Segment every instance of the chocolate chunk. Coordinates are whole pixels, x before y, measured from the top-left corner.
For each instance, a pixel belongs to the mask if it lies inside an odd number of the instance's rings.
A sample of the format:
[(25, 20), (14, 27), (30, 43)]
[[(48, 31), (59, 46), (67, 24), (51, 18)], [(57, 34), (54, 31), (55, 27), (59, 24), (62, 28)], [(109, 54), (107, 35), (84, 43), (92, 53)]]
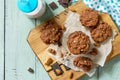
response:
[(57, 62), (55, 63), (51, 66), (54, 71), (54, 72), (56, 75), (57, 76), (61, 75), (63, 72), (63, 71)]
[(61, 3), (68, 4), (69, 2), (69, 0), (60, 0), (63, 2)]
[(62, 44), (61, 41), (57, 41), (59, 42), (57, 43), (59, 47), (63, 45)]
[(63, 58), (64, 56), (62, 52), (60, 52), (60, 57)]
[(71, 68), (68, 67), (64, 65), (64, 66), (66, 70), (70, 70)]
[(30, 68), (27, 70), (31, 73), (34, 73), (34, 70), (31, 68)]
[(68, 7), (68, 3), (69, 4), (71, 0), (58, 0), (59, 4), (63, 6), (64, 7)]
[(55, 2), (50, 3), (49, 5), (52, 9), (53, 10), (57, 9), (58, 7)]

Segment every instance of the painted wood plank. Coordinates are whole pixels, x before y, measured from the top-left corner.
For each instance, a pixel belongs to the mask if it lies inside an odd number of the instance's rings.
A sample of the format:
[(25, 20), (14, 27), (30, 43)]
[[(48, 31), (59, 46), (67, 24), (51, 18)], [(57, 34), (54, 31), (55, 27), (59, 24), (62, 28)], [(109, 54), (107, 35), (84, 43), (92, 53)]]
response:
[[(35, 25), (39, 25), (41, 22), (45, 21), (50, 18), (53, 17), (53, 16), (58, 14), (65, 9), (66, 8), (64, 8), (60, 5), (59, 4), (57, 1), (59, 0), (43, 0), (47, 3), (46, 4), (47, 9), (45, 14), (39, 19), (38, 18), (36, 22), (37, 24)], [(36, 67), (36, 71), (38, 71), (36, 74), (36, 80), (42, 80), (40, 79), (46, 80), (50, 80), (50, 77), (49, 79), (48, 75), (45, 70), (43, 70), (42, 71), (43, 67), (41, 64), (37, 64), (39, 63), (38, 59), (36, 59), (37, 62)], [(94, 76), (90, 78), (86, 75), (80, 78), (79, 80), (97, 80), (98, 78), (98, 70)], [(53, 1), (58, 5), (58, 8), (56, 10), (52, 10), (48, 5)], [(40, 72), (41, 71), (43, 72), (43, 74)]]
[(5, 64), (5, 80), (36, 80), (35, 78), (35, 74), (32, 74), (27, 71), (28, 68), (30, 67), (34, 69), (35, 71), (35, 56), (33, 52), (29, 46), (26, 39), (29, 32), (31, 28), (33, 28), (35, 25), (35, 21), (34, 19), (30, 19), (28, 18), (17, 9), (16, 2), (18, 0), (6, 0), (6, 45), (5, 50), (6, 48), (5, 59), (6, 63)]
[(0, 3), (0, 80), (4, 80), (4, 0), (1, 0)]
[(120, 80), (120, 55), (114, 58), (108, 62), (106, 63), (104, 67), (100, 67), (99, 70), (99, 80)]

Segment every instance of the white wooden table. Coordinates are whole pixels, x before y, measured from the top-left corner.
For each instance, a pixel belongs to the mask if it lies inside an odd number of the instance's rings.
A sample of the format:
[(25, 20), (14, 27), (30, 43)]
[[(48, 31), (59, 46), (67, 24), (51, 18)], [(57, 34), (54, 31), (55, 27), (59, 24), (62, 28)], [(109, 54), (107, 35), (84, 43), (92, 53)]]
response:
[[(54, 11), (52, 10), (51, 10), (47, 5), (47, 10), (43, 17), (40, 18), (42, 19), (30, 19), (28, 18), (18, 10), (16, 3), (16, 0), (0, 0), (0, 80), (50, 80), (50, 78), (37, 58), (34, 53), (29, 46), (26, 40), (29, 32), (35, 26), (39, 24), (43, 21), (57, 14), (63, 10), (64, 10), (64, 8), (58, 4), (57, 0), (44, 0), (48, 6), (49, 2), (55, 1), (59, 7), (59, 8)], [(107, 62), (103, 68), (98, 68), (96, 74), (92, 77), (91, 78), (86, 75), (79, 79), (80, 80), (120, 80), (120, 56), (118, 56), (111, 60), (112, 61)], [(32, 74), (27, 71), (29, 67), (33, 68), (35, 72), (36, 73)]]

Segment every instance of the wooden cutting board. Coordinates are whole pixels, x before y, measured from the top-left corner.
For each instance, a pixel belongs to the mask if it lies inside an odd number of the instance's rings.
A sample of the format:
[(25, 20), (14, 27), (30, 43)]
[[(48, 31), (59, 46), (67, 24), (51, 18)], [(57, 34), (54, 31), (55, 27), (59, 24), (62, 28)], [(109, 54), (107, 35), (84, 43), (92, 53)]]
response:
[[(66, 19), (66, 14), (67, 16), (68, 11), (74, 11), (78, 13), (79, 13), (87, 8), (85, 4), (83, 2), (79, 2), (75, 4), (76, 5), (71, 6), (64, 11), (57, 15), (47, 21), (46, 21), (41, 24), (37, 26), (33, 29), (30, 32), (28, 36), (28, 40), (27, 38), (29, 44), (36, 55), (40, 61), (43, 65), (45, 69), (48, 73), (52, 80), (75, 80), (82, 76), (83, 75), (85, 74), (82, 72), (76, 72), (73, 70), (66, 70), (64, 65), (63, 65), (59, 62), (58, 62), (63, 71), (63, 74), (59, 76), (56, 76), (54, 72), (51, 67), (52, 66), (46, 66), (45, 64), (46, 60), (50, 57), (46, 52), (45, 50), (49, 45), (44, 44), (41, 40), (40, 37), (40, 30), (46, 23), (46, 22), (50, 21), (48, 22), (55, 22), (60, 25), (63, 25)], [(102, 20), (106, 22), (110, 25), (111, 25), (113, 29), (115, 29), (118, 33), (118, 34), (115, 38), (115, 39), (113, 43), (113, 49), (111, 53), (108, 57), (107, 60), (109, 60), (114, 57), (120, 54), (120, 34), (117, 28), (112, 19), (109, 15), (105, 13), (101, 13), (100, 16), (101, 16), (101, 20)], [(69, 73), (72, 72), (74, 73), (74, 75), (72, 79), (69, 79)], [(54, 60), (53, 64), (57, 62), (56, 60), (52, 58)]]

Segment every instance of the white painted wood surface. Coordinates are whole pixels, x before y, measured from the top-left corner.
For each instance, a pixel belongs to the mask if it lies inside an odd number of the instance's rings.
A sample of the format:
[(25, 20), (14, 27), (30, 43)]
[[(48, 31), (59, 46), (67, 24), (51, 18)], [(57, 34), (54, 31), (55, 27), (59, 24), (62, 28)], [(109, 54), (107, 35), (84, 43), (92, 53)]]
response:
[(120, 80), (120, 55), (107, 62), (106, 63), (104, 66), (105, 67), (99, 68), (99, 80)]
[(19, 11), (16, 5), (16, 1), (18, 0), (6, 0), (6, 39), (5, 43), (6, 41), (5, 49), (6, 51), (5, 56), (6, 54), (5, 59), (5, 80), (35, 80), (35, 74), (32, 74), (27, 71), (28, 68), (30, 67), (34, 69), (35, 71), (35, 56), (29, 46), (26, 39), (28, 34), (31, 28), (32, 29), (35, 25), (35, 21), (34, 19), (32, 20), (28, 18), (23, 14), (20, 12)]
[[(6, 23), (5, 30), (5, 43), (6, 41), (5, 50), (5, 80), (50, 80), (50, 78), (39, 61), (34, 54), (34, 53), (29, 46), (26, 40), (28, 35), (29, 31), (37, 25), (41, 23), (43, 21), (64, 10), (64, 8), (60, 6), (59, 5), (57, 1), (59, 0), (43, 0), (48, 4), (53, 1), (55, 1), (59, 7), (59, 8), (53, 11), (47, 7), (47, 11), (41, 19), (37, 19), (37, 20), (28, 18), (17, 9), (16, 2), (18, 0), (0, 0), (0, 80), (3, 80), (4, 76), (4, 56), (4, 15), (6, 15), (5, 18)], [(120, 69), (120, 56), (117, 57), (106, 64), (105, 65), (103, 68), (99, 68), (94, 76), (90, 78), (86, 75), (80, 78), (79, 80), (116, 80), (120, 80), (120, 75), (119, 77)], [(34, 74), (29, 73), (27, 70), (30, 66), (32, 68), (36, 71), (35, 72)], [(6, 10), (6, 14), (4, 14), (4, 1), (6, 1)]]
[(4, 80), (4, 0), (0, 0), (0, 80)]

